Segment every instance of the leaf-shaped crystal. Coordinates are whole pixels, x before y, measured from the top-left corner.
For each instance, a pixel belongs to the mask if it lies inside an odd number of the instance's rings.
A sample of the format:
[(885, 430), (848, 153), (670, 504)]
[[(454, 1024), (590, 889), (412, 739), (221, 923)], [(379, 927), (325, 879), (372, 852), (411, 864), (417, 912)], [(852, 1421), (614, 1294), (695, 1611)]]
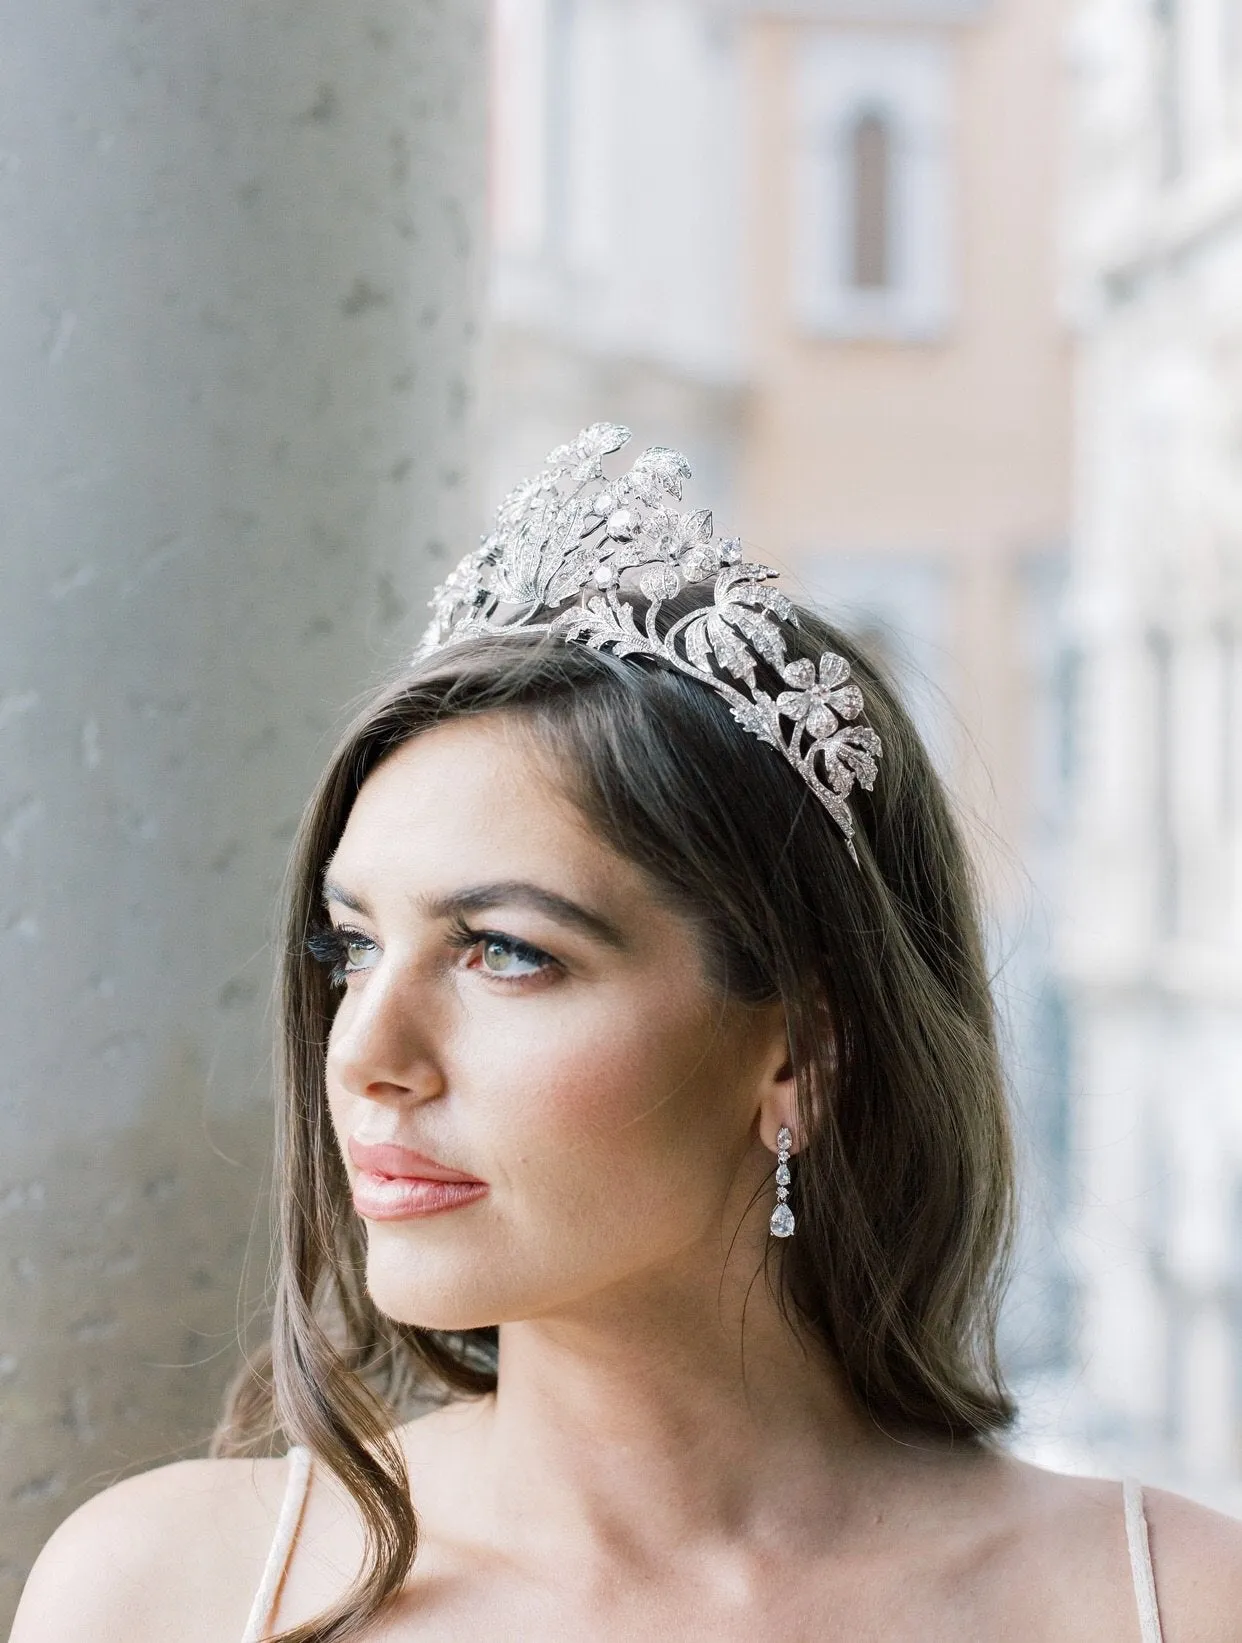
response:
[(617, 575), (623, 570), (643, 563), (646, 557), (640, 545), (615, 543), (608, 539), (597, 539), (583, 544), (567, 555), (549, 585), (545, 597), (546, 603), (553, 608), (559, 607), (567, 599), (579, 594), (588, 586), (598, 586), (595, 575), (605, 561)]
[(754, 703), (741, 703), (731, 704), (730, 711), (737, 723), (760, 739), (784, 751), (784, 745), (781, 739), (777, 722), (772, 714), (764, 710), (765, 702), (770, 709), (770, 699), (759, 692)]
[(743, 606), (721, 606), (721, 614), (742, 633), (751, 646), (775, 668), (779, 669), (785, 661), (785, 648), (784, 641), (776, 624), (769, 619)]
[(711, 648), (707, 631), (707, 617), (706, 613), (693, 619), (683, 631), (683, 640), (687, 657), (692, 667), (703, 673), (711, 673)]
[(556, 477), (562, 477), (583, 467), (597, 464), (602, 457), (623, 447), (631, 437), (630, 430), (619, 424), (600, 422), (587, 427), (572, 441), (555, 448), (546, 458), (545, 469)]
[(673, 548), (679, 554), (710, 541), (713, 528), (713, 517), (710, 509), (701, 509), (679, 516), (679, 531)]
[(564, 611), (548, 624), (549, 629), (567, 637), (581, 639), (594, 648), (611, 647), (622, 653), (636, 649), (649, 650), (649, 643), (637, 627), (632, 605), (603, 594), (593, 594), (584, 605)]
[[(759, 582), (747, 581), (729, 582), (725, 597), (730, 604), (741, 604), (770, 610), (782, 619), (788, 620), (793, 614), (793, 606), (788, 597), (776, 589)], [(730, 577), (732, 572), (726, 572)]]
[(629, 476), (636, 493), (646, 502), (655, 503), (663, 493), (681, 499), (683, 481), (691, 476), (690, 465), (680, 453), (665, 447), (650, 447), (641, 454), (634, 464)]
[(707, 621), (707, 634), (715, 657), (720, 666), (736, 677), (753, 686), (755, 679), (755, 664), (753, 656), (726, 622), (718, 614), (710, 614)]

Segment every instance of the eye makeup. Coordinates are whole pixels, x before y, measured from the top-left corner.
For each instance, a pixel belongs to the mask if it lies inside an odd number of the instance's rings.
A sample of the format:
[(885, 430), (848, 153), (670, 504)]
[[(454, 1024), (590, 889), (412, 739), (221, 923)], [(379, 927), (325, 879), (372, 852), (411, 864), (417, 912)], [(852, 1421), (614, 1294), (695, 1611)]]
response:
[(458, 915), (451, 923), (448, 937), (449, 945), (459, 952), (469, 952), (477, 947), (479, 957), (478, 968), (490, 976), (502, 979), (521, 980), (559, 966), (550, 954), (532, 944), (499, 931), (473, 928)]
[[(541, 948), (501, 931), (471, 928), (461, 917), (455, 917), (445, 938), (451, 950), (461, 953), (477, 952), (478, 962), (467, 965), (495, 980), (518, 983), (561, 968), (557, 960)], [(306, 938), (306, 952), (327, 969), (330, 985), (343, 988), (349, 977), (373, 968), (373, 962), (360, 961), (356, 955), (368, 956), (379, 952), (378, 944), (363, 932), (351, 927), (325, 924), (311, 931)]]
[(351, 927), (323, 924), (309, 932), (305, 941), (305, 949), (311, 958), (328, 970), (328, 980), (333, 987), (343, 987), (351, 974), (355, 974), (371, 966), (349, 962), (353, 953), (378, 951), (377, 944), (362, 932)]

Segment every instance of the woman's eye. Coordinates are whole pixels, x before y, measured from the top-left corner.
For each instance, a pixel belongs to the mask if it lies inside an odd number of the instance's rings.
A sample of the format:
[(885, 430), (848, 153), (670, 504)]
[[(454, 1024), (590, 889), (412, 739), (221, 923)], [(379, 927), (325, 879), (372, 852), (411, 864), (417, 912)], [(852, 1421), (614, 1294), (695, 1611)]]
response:
[(345, 938), (342, 943), (342, 954), (346, 970), (350, 973), (372, 967), (377, 950), (374, 942), (362, 937)]
[(312, 933), (307, 939), (307, 948), (311, 955), (328, 970), (332, 986), (342, 986), (351, 976), (372, 969), (378, 961), (380, 950), (376, 942), (357, 931), (345, 928), (329, 927)]
[(480, 966), (490, 974), (508, 977), (532, 976), (547, 968), (551, 960), (539, 950), (510, 938), (498, 936), (486, 936), (481, 939), (478, 950)]

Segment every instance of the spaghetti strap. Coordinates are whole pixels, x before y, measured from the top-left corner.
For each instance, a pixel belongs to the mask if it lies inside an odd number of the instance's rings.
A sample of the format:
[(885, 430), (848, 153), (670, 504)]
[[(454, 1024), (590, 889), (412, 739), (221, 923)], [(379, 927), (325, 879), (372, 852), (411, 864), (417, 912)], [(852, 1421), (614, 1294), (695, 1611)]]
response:
[(1123, 1496), (1126, 1532), (1134, 1587), (1140, 1625), (1142, 1643), (1162, 1643), (1163, 1637), (1157, 1601), (1147, 1522), (1144, 1510), (1142, 1486), (1134, 1478), (1127, 1478), (1123, 1484)]
[(299, 1528), (311, 1478), (312, 1457), (309, 1448), (295, 1446), (288, 1451), (289, 1464), (286, 1484), (275, 1531), (260, 1584), (252, 1605), (242, 1643), (260, 1643), (266, 1632)]

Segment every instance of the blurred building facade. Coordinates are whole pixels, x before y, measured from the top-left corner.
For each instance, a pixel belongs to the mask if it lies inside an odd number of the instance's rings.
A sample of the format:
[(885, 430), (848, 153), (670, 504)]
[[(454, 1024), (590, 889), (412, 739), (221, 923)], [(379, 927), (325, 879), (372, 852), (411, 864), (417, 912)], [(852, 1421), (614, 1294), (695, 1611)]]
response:
[(1092, 0), (1076, 6), (1068, 46), (1074, 82), (1075, 184), (1068, 282), (1081, 339), (1073, 570), (1066, 604), (1077, 683), (1072, 832), (1062, 959), (1073, 1008), (1083, 1181), (1074, 1253), (1083, 1288), (1082, 1387), (1092, 1445), (1136, 1457), (1135, 1464), (1230, 1507), (1242, 1506), (1242, 978), (1242, 10), (1237, 0)]
[(985, 854), (1010, 1019), (1011, 1062), (1031, 1157), (1031, 1222), (1010, 1329), (1010, 1357), (1020, 1374), (1046, 1374), (1068, 1360), (1071, 1301), (1052, 1230), (1065, 1213), (1066, 1090), (1061, 1006), (1049, 961), (1049, 933), (1032, 909), (1053, 874), (1063, 786), (1053, 630), (1069, 525), (1070, 347), (1058, 310), (1062, 19), (1040, 0), (496, 0), (493, 114), (493, 275), (485, 381), (487, 498), (494, 501), (575, 428), (603, 417), (627, 422), (639, 440), (682, 448), (695, 466), (694, 499), (885, 654)]

